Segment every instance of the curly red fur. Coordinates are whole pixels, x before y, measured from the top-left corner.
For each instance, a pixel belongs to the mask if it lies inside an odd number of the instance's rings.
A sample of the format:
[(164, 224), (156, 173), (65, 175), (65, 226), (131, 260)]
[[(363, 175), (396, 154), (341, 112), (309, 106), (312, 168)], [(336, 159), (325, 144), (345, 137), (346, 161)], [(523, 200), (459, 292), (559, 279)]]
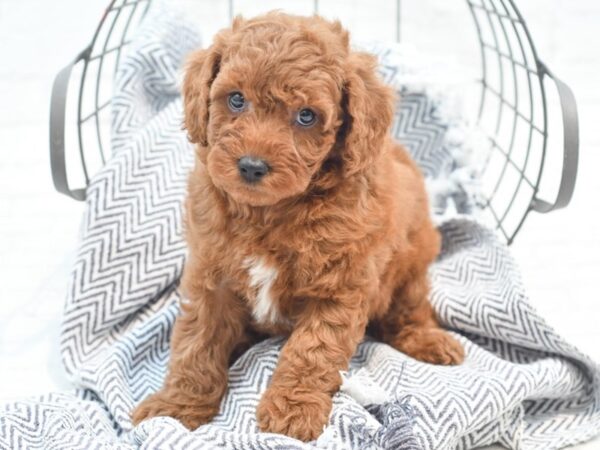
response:
[[(319, 435), (327, 421), (334, 395), (341, 383), (339, 371), (345, 370), (368, 325), (377, 337), (418, 360), (439, 364), (457, 364), (463, 360), (463, 349), (457, 341), (440, 328), (428, 299), (427, 269), (439, 252), (440, 238), (430, 220), (422, 175), (403, 148), (389, 138), (394, 102), (393, 92), (376, 77), (374, 57), (350, 50), (348, 35), (337, 22), (272, 13), (250, 20), (236, 19), (230, 29), (219, 32), (210, 48), (196, 52), (190, 59), (184, 83), (185, 125), (191, 141), (197, 144), (196, 166), (190, 176), (186, 210), (186, 236), (189, 250), (181, 285), (189, 301), (183, 304), (173, 332), (169, 370), (163, 389), (145, 400), (133, 413), (134, 423), (159, 414), (176, 417), (191, 429), (207, 422), (216, 414), (227, 385), (228, 364), (232, 355), (240, 353), (264, 333), (290, 336), (282, 350), (271, 383), (257, 408), (259, 428), (309, 441)], [(270, 171), (259, 183), (246, 184), (238, 172), (237, 161), (247, 154), (269, 163)], [(308, 129), (293, 122), (299, 109), (308, 107), (317, 112), (317, 123)], [(227, 105), (228, 95), (232, 92), (242, 92), (249, 106), (242, 112), (232, 112)]]

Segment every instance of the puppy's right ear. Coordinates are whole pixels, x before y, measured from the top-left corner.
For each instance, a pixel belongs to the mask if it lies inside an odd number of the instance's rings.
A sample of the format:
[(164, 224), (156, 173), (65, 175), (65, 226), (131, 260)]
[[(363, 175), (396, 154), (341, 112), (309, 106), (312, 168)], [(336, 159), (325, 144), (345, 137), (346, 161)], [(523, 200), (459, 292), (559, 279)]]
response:
[(209, 118), (209, 94), (210, 88), (219, 71), (221, 56), (220, 47), (215, 44), (207, 49), (200, 50), (193, 53), (189, 59), (186, 69), (183, 85), (184, 117), (184, 126), (187, 131), (189, 140), (193, 143), (197, 143), (203, 146), (207, 146), (207, 130)]

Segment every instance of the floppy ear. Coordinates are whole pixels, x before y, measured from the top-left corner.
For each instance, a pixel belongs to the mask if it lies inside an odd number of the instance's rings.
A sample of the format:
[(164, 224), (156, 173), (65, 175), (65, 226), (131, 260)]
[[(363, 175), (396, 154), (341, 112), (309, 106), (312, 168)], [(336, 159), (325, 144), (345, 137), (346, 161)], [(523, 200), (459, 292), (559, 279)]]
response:
[(207, 49), (195, 51), (188, 60), (183, 85), (184, 117), (184, 127), (187, 131), (189, 140), (193, 143), (197, 143), (203, 146), (207, 146), (207, 129), (209, 118), (209, 93), (211, 85), (218, 73), (221, 59), (221, 54), (216, 44)]
[(365, 169), (375, 161), (383, 149), (383, 144), (392, 122), (394, 99), (394, 91), (378, 79), (376, 71), (377, 62), (375, 57), (369, 54), (360, 52), (352, 52), (348, 59), (349, 65), (348, 72), (343, 91), (343, 105), (345, 117), (343, 126), (344, 142), (342, 154), (344, 176), (349, 176)]

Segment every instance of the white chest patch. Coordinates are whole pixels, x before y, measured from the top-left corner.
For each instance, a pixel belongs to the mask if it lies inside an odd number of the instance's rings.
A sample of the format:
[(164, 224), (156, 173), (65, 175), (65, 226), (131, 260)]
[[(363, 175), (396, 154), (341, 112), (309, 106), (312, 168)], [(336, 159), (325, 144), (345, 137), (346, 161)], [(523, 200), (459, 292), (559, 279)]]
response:
[(250, 278), (249, 282), (249, 286), (256, 289), (256, 295), (253, 307), (253, 315), (255, 320), (259, 323), (276, 323), (279, 319), (279, 313), (270, 293), (273, 284), (277, 277), (278, 273), (276, 269), (268, 266), (264, 262), (261, 258), (252, 258), (245, 259), (244, 264), (248, 269), (248, 273)]

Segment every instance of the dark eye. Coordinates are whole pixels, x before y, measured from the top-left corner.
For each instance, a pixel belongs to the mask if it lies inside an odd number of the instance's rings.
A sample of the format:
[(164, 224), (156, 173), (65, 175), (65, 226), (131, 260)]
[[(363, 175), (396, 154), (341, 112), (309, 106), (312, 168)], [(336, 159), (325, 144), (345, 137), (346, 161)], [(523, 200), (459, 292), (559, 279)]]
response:
[(310, 109), (306, 108), (299, 111), (296, 118), (296, 122), (300, 125), (306, 127), (313, 125), (316, 121), (317, 117), (314, 111)]
[(228, 105), (231, 111), (235, 112), (239, 112), (243, 110), (245, 106), (245, 100), (243, 95), (239, 92), (234, 92), (228, 95)]

